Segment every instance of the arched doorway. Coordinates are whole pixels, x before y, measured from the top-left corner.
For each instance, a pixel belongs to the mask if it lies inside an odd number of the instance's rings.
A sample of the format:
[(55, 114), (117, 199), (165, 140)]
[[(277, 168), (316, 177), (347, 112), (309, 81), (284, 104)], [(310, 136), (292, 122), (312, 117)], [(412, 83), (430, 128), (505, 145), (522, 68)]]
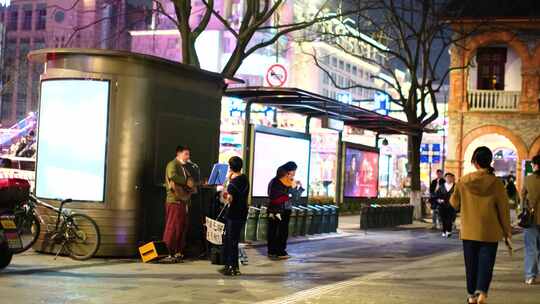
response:
[(489, 133), (477, 137), (469, 143), (467, 147), (465, 147), (464, 158), (464, 174), (473, 172), (475, 169), (471, 163), (472, 156), (475, 149), (481, 146), (486, 146), (492, 150), (494, 154), (494, 160), (493, 165), (495, 169), (495, 175), (503, 177), (511, 174), (515, 176), (518, 169), (518, 162), (519, 158), (517, 149), (510, 139), (502, 135), (494, 133)]

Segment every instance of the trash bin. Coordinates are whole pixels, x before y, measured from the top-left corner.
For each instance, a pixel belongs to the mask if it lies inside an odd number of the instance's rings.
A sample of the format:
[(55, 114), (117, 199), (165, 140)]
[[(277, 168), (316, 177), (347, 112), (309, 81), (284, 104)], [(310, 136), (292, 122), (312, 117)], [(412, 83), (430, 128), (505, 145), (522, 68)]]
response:
[(326, 220), (325, 219), (324, 229), (323, 233), (330, 233), (332, 230), (333, 222), (332, 207), (329, 205), (323, 205), (322, 208), (324, 208), (325, 212), (325, 216)]
[(320, 210), (321, 214), (321, 220), (320, 225), (317, 231), (317, 235), (318, 234), (326, 233), (326, 229), (328, 222), (328, 215), (325, 206), (321, 205), (314, 205)]
[(308, 207), (312, 212), (312, 219), (308, 234), (311, 235), (317, 234), (321, 223), (321, 212), (316, 206), (312, 205), (308, 205)]
[(294, 206), (293, 209), (295, 210), (296, 214), (296, 219), (295, 223), (294, 232), (293, 236), (302, 236), (303, 234), (303, 227), (305, 224), (305, 210), (297, 206)]
[(328, 222), (327, 233), (332, 233), (333, 231), (334, 224), (335, 220), (334, 213), (334, 209), (332, 205), (326, 205), (327, 210), (328, 214), (329, 221)]
[(309, 235), (311, 230), (311, 226), (313, 221), (313, 210), (309, 208), (306, 206), (299, 206), (304, 212), (304, 216), (305, 218), (303, 224), (301, 228), (301, 235)]
[(297, 209), (293, 207), (291, 210), (290, 218), (288, 227), (289, 235), (292, 236), (296, 236), (295, 225), (296, 227), (297, 215)]
[(253, 241), (257, 240), (257, 226), (259, 215), (260, 209), (255, 207), (249, 207), (248, 212), (248, 214), (246, 222), (244, 229), (244, 241)]
[(321, 234), (323, 233), (326, 220), (326, 214), (325, 210), (322, 206), (318, 205), (315, 205), (319, 213), (319, 217), (317, 229), (316, 228), (315, 234)]
[(382, 210), (379, 206), (375, 205), (372, 205), (373, 209), (373, 220), (372, 224), (373, 224), (371, 228), (377, 228), (381, 227), (382, 219)]
[(265, 207), (261, 207), (260, 210), (258, 218), (256, 233), (256, 240), (259, 241), (266, 241), (267, 239), (267, 233), (268, 217), (267, 208)]
[(332, 230), (336, 233), (339, 227), (339, 222), (340, 210), (339, 206), (335, 205), (334, 204), (335, 215), (334, 230)]

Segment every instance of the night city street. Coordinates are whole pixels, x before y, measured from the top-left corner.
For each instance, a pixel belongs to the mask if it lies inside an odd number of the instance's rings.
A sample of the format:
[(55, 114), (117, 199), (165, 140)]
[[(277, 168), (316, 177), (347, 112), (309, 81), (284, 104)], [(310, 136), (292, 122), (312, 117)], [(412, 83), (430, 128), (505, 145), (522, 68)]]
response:
[(540, 304), (540, 0), (0, 0), (0, 304), (175, 304), (424, 304)]

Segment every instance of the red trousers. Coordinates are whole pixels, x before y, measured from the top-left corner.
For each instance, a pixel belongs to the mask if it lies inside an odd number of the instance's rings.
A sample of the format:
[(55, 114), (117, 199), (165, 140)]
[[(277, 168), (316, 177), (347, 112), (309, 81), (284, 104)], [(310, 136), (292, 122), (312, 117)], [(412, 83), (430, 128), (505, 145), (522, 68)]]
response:
[(185, 243), (187, 223), (187, 207), (185, 203), (166, 203), (166, 221), (163, 239), (167, 246), (171, 255), (182, 253)]

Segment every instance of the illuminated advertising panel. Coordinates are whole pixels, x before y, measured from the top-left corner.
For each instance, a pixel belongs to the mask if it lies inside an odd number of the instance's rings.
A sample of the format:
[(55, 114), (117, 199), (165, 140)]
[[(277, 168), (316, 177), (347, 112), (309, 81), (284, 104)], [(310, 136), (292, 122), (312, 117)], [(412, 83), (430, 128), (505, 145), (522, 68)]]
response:
[(345, 154), (344, 197), (352, 197), (356, 198), (363, 197), (377, 197), (378, 193), (378, 170), (379, 154), (376, 150), (370, 149), (366, 149), (346, 144), (344, 154)]
[(37, 162), (36, 175), (36, 195), (41, 198), (54, 199), (64, 199), (69, 198), (79, 201), (93, 201), (102, 202), (104, 198), (106, 150), (108, 117), (109, 81), (67, 79), (60, 80), (47, 80), (42, 82), (39, 118)]
[[(255, 131), (253, 159), (253, 190), (252, 195), (255, 197), (267, 197), (268, 185), (271, 179), (275, 177), (278, 167), (290, 161), (294, 161), (298, 166), (295, 179), (301, 182), (304, 188), (308, 188), (309, 174), (310, 152), (310, 139), (305, 134), (268, 128), (264, 128), (258, 126)], [(302, 196), (306, 197), (308, 191), (304, 191)]]

